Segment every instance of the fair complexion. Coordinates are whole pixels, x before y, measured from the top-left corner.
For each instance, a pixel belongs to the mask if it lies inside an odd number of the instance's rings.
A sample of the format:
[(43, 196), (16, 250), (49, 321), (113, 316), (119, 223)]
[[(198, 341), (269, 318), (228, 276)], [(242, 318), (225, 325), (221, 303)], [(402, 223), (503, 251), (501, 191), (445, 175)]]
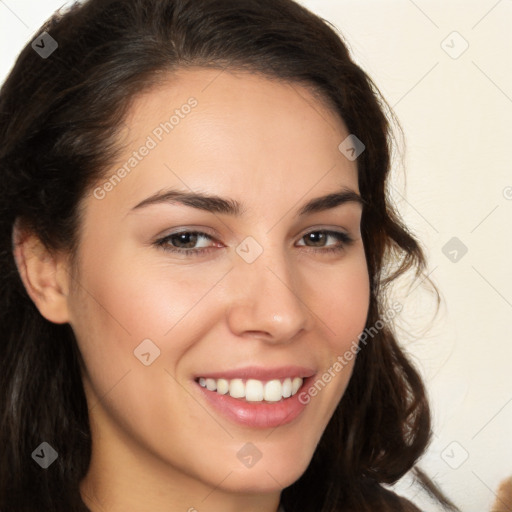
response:
[[(182, 71), (136, 99), (125, 122), (124, 151), (105, 177), (109, 178), (151, 137), (158, 143), (99, 200), (92, 192), (84, 196), (77, 269), (68, 266), (66, 255), (46, 255), (29, 236), (17, 251), (17, 262), (27, 290), (43, 315), (51, 321), (71, 323), (85, 364), (83, 376), (93, 437), (91, 466), (81, 485), (82, 496), (92, 512), (189, 512), (276, 512), (281, 490), (296, 481), (307, 468), (318, 442), (350, 380), (354, 359), (324, 387), (278, 425), (268, 426), (272, 412), (261, 414), (256, 407), (274, 407), (278, 402), (251, 402), (241, 398), (231, 398), (251, 407), (225, 411), (208, 398), (218, 394), (199, 385), (198, 377), (233, 372), (265, 381), (301, 376), (314, 383), (344, 353), (364, 328), (369, 302), (369, 280), (360, 228), (361, 215), (356, 162), (348, 160), (337, 147), (349, 134), (341, 119), (305, 87), (276, 81), (253, 74), (195, 68)], [(144, 201), (168, 190), (205, 194), (240, 203), (238, 215), (225, 209), (213, 212), (174, 200)], [(198, 104), (158, 141), (154, 130), (193, 96)], [(336, 200), (301, 213), (307, 202), (335, 193)], [(153, 361), (145, 366), (134, 353), (143, 340), (148, 340), (142, 359)]]

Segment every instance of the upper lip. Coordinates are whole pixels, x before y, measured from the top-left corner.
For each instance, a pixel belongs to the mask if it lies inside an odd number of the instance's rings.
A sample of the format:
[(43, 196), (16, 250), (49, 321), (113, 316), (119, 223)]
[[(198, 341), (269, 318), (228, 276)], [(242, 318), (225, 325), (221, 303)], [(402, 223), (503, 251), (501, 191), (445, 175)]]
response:
[(273, 367), (275, 368), (251, 366), (223, 371), (207, 372), (195, 375), (196, 380), (201, 377), (206, 378), (231, 380), (232, 379), (253, 379), (265, 381), (278, 379), (293, 378), (295, 377), (306, 378), (310, 377), (316, 373), (313, 369), (307, 367), (292, 365), (287, 366)]

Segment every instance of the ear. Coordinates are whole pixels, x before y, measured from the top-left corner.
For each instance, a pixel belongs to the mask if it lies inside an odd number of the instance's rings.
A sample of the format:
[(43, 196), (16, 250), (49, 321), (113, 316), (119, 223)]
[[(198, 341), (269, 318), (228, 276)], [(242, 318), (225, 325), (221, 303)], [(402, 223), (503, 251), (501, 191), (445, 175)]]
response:
[(18, 220), (13, 227), (13, 253), (20, 276), (27, 292), (43, 317), (54, 323), (65, 323), (69, 321), (68, 296), (70, 276), (67, 266), (67, 259), (61, 254), (50, 252), (33, 232), (22, 229)]

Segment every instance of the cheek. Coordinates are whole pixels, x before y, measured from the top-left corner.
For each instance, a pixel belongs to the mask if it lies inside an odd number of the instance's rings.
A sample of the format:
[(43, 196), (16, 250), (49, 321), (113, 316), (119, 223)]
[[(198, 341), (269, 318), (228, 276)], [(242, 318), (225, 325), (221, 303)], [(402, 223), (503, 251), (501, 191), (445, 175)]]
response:
[(114, 338), (123, 338), (125, 343), (135, 344), (145, 338), (161, 339), (166, 336), (198, 303), (202, 296), (217, 280), (215, 275), (195, 272), (190, 268), (173, 268), (162, 263), (112, 254), (107, 259), (91, 257), (83, 265), (82, 272), (87, 293), (82, 294), (75, 307), (80, 316), (84, 315), (80, 308), (84, 303), (88, 304), (88, 322), (96, 327), (104, 338), (107, 333)]
[(316, 272), (314, 277), (315, 281), (311, 286), (315, 291), (315, 298), (311, 303), (314, 311), (325, 325), (331, 348), (338, 354), (345, 351), (364, 329), (367, 317), (370, 298), (369, 277), (364, 252), (359, 250), (341, 263), (335, 268), (328, 268), (323, 272)]
[[(197, 339), (201, 324), (197, 316), (205, 311), (193, 307), (218, 278), (213, 275), (211, 285), (207, 276), (190, 278), (190, 272), (173, 271), (169, 268), (115, 255), (114, 250), (108, 259), (91, 256), (83, 261), (79, 287), (72, 299), (73, 320), (72, 325), (85, 364), (86, 372), (84, 381), (92, 408), (101, 401), (105, 408), (95, 408), (95, 417), (101, 426), (106, 422), (104, 409), (123, 430), (139, 437), (141, 443), (155, 431), (156, 425), (179, 427), (169, 415), (168, 411), (176, 411), (177, 418), (187, 412), (179, 393), (180, 389), (173, 378), (175, 366)], [(150, 354), (151, 363), (146, 367), (143, 361), (142, 352)], [(178, 448), (169, 445), (166, 449), (170, 454)], [(159, 432), (158, 439), (165, 433)], [(144, 352), (138, 349), (144, 345)]]
[[(89, 377), (97, 395), (101, 396), (116, 385), (127, 372), (132, 372), (120, 387), (124, 388), (135, 381), (140, 389), (149, 385), (151, 380), (162, 383), (159, 379), (169, 380), (168, 375), (162, 370), (169, 369), (173, 372), (179, 362), (209, 328), (214, 319), (218, 317), (218, 304), (207, 293), (226, 271), (220, 268), (199, 271), (191, 266), (172, 266), (163, 262), (147, 261), (143, 258), (123, 254), (111, 248), (109, 252), (97, 253), (91, 250), (82, 260), (77, 292), (72, 298), (72, 325)], [(151, 365), (145, 367), (137, 357), (150, 351)]]
[[(370, 299), (369, 276), (363, 250), (362, 249), (341, 262), (337, 269), (326, 268), (324, 272), (317, 272), (314, 286), (315, 294), (311, 303), (319, 319), (318, 325), (323, 325), (323, 336), (318, 345), (318, 350), (323, 352), (323, 367), (307, 392), (312, 397), (318, 397), (323, 404), (329, 403), (326, 409), (319, 413), (319, 418), (326, 424), (344, 393), (351, 377), (358, 351), (359, 337), (365, 327)], [(321, 282), (327, 283), (320, 287)]]
[[(160, 340), (165, 332), (173, 326), (189, 291), (180, 285), (172, 286), (144, 271), (144, 265), (136, 265), (128, 258), (122, 257), (114, 252), (100, 254), (89, 251), (82, 259), (77, 293), (71, 297), (72, 326), (91, 381), (95, 383), (96, 391), (100, 396), (109, 389), (128, 371), (141, 365), (135, 357), (134, 350), (146, 339), (154, 340), (156, 347), (160, 347)], [(181, 295), (180, 301), (175, 299)]]

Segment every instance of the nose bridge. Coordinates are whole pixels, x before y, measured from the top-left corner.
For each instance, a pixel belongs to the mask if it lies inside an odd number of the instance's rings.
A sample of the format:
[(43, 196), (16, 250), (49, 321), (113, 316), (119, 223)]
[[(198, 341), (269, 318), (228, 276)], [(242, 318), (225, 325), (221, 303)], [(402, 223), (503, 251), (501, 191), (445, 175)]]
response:
[(264, 332), (266, 336), (276, 340), (285, 341), (291, 338), (302, 329), (307, 329), (311, 320), (309, 312), (301, 295), (300, 283), (283, 246), (278, 244), (261, 244), (251, 237), (247, 237), (237, 248), (236, 253), (234, 278), (236, 290), (230, 309), (229, 319), (232, 330), (241, 335), (244, 331), (259, 332)]

